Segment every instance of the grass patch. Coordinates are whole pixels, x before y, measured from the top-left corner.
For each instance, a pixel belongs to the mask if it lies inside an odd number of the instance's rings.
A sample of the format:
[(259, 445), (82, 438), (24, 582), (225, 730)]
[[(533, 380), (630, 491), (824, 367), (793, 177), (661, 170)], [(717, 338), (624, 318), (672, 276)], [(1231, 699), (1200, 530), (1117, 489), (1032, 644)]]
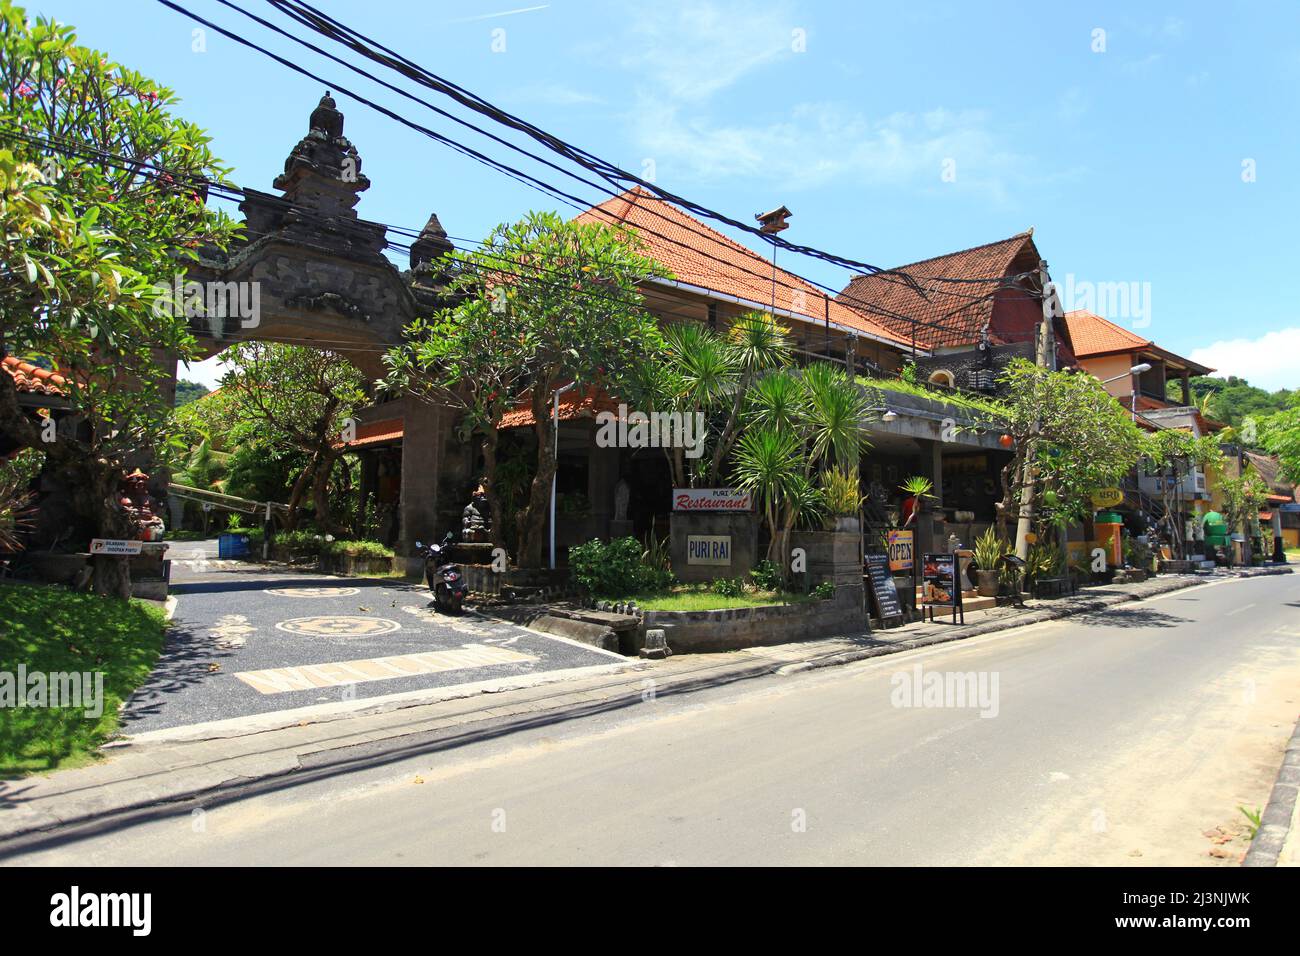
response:
[(683, 585), (673, 588), (670, 592), (626, 598), (618, 600), (634, 600), (642, 610), (681, 611), (714, 610), (802, 603), (813, 600), (812, 596), (782, 592), (747, 590), (737, 595), (719, 595), (708, 585), (694, 586)]
[[(102, 713), (97, 717), (86, 717), (83, 708), (28, 707), (0, 706), (0, 777), (11, 777), (90, 762), (97, 748), (119, 728), (119, 705), (146, 679), (160, 653), (166, 621), (162, 611), (146, 603), (78, 593), (56, 586), (0, 583), (0, 674), (11, 674), (15, 683), (20, 663), (28, 672), (67, 673), (103, 672)], [(88, 692), (93, 692), (93, 677)]]
[(169, 530), (165, 533), (164, 541), (177, 542), (184, 542), (214, 539), (224, 532), (218, 531), (212, 531), (206, 534), (202, 531), (181, 529), (183, 530)]

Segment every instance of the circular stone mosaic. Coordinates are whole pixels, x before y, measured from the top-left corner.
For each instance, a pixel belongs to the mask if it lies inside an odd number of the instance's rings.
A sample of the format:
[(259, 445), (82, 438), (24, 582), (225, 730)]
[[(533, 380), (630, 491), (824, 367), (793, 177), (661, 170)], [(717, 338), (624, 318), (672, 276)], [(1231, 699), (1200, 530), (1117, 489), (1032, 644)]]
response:
[(293, 634), (332, 637), (366, 637), (386, 634), (399, 630), (401, 626), (398, 622), (386, 619), (352, 616), (336, 616), (333, 615), (290, 619), (275, 624), (276, 629)]
[(355, 587), (325, 587), (275, 588), (265, 589), (264, 593), (278, 596), (302, 598), (341, 597), (354, 595), (359, 593), (360, 589)]

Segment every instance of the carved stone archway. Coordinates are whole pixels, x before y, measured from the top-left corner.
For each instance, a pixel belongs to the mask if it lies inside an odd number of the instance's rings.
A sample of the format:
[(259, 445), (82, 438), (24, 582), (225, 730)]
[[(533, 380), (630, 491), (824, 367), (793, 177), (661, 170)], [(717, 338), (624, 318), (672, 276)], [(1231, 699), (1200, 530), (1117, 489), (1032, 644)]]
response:
[[(446, 277), (441, 258), (453, 248), (436, 215), (432, 215), (411, 248), (409, 271), (401, 272), (381, 253), (388, 245), (385, 226), (359, 219), (354, 207), (369, 184), (356, 149), (343, 134), (344, 118), (327, 92), (311, 115), (308, 132), (292, 150), (273, 185), (279, 195), (247, 189), (241, 206), (246, 226), (240, 241), (223, 254), (208, 249), (185, 277), (204, 285), (209, 314), (191, 320), (205, 358), (244, 340), (279, 342), (340, 352), (371, 380), (383, 375), (383, 351), (402, 340), (403, 329), (416, 317), (444, 305)], [(451, 434), (451, 413), (407, 398), (383, 405), (371, 417), (402, 419), (401, 537), (398, 554), (409, 555), (414, 539), (431, 539), (439, 525), (439, 476), (466, 470)]]

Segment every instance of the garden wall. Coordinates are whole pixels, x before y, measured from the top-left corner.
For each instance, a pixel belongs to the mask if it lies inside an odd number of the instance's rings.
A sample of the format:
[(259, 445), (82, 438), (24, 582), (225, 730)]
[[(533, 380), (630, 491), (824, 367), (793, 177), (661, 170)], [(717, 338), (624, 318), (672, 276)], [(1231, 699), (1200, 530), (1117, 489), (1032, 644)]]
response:
[(645, 629), (660, 628), (664, 630), (667, 643), (674, 653), (715, 652), (868, 631), (868, 624), (863, 607), (863, 592), (860, 586), (837, 588), (834, 597), (825, 600), (794, 604), (702, 611), (645, 611)]

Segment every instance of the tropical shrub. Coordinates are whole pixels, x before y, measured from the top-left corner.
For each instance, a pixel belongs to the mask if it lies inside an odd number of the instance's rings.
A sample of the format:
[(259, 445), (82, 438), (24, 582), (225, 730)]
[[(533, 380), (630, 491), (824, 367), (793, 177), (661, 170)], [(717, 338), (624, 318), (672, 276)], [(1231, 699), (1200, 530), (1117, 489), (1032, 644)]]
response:
[(780, 569), (772, 562), (765, 559), (757, 562), (750, 572), (750, 578), (754, 586), (760, 590), (775, 591), (780, 589), (782, 583)]
[(625, 595), (649, 593), (665, 590), (672, 584), (672, 574), (665, 568), (652, 566), (644, 561), (645, 550), (636, 538), (629, 536), (606, 543), (595, 539), (569, 549), (570, 576), (583, 590), (596, 595)]

